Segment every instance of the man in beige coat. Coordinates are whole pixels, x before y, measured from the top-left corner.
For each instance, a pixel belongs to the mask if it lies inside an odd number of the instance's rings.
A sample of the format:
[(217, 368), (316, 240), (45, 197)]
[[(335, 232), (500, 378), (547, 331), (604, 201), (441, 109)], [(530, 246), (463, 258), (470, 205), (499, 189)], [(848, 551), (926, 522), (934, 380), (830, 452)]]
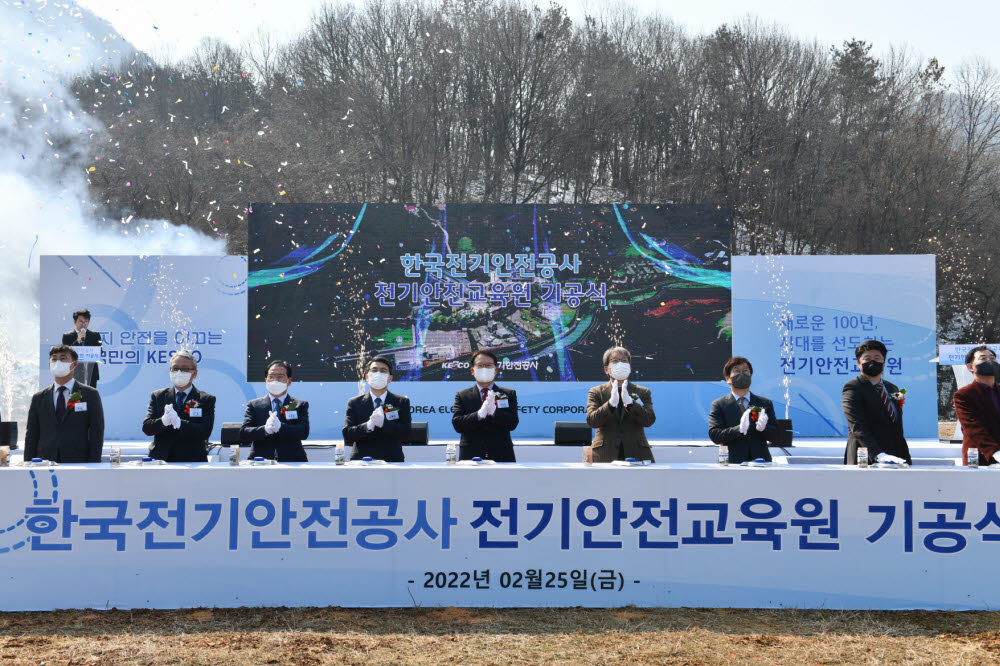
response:
[(627, 382), (630, 371), (630, 353), (624, 347), (612, 347), (603, 354), (604, 371), (609, 377), (609, 382), (589, 389), (586, 423), (597, 430), (592, 445), (594, 463), (630, 459), (655, 461), (644, 430), (655, 422), (655, 418), (650, 389)]

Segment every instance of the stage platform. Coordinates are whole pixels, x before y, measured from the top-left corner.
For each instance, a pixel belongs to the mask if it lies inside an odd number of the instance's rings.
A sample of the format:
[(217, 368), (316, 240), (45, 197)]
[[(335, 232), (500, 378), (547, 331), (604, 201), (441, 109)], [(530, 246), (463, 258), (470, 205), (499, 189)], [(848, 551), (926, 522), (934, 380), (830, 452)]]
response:
[[(782, 465), (819, 464), (838, 464), (842, 463), (846, 442), (839, 438), (804, 438), (795, 441), (795, 445), (790, 447), (769, 447), (774, 463)], [(717, 446), (706, 440), (658, 440), (651, 443), (655, 460), (662, 463), (711, 463), (717, 461)], [(551, 463), (580, 462), (582, 458), (581, 446), (553, 445), (552, 440), (536, 439), (515, 440), (515, 457), (519, 462), (534, 463)], [(949, 466), (961, 464), (961, 444), (934, 439), (908, 439), (914, 466)], [(445, 458), (445, 447), (450, 443), (458, 444), (456, 440), (437, 440), (427, 445), (404, 446), (404, 456), (408, 462), (442, 462)], [(111, 446), (121, 446), (123, 460), (136, 460), (148, 454), (149, 440), (105, 442), (103, 461), (108, 463)], [(333, 462), (337, 440), (316, 440), (306, 442), (305, 448), (309, 462)], [(229, 451), (227, 447), (215, 447), (210, 454), (214, 460), (228, 461)], [(10, 453), (15, 462), (23, 452), (19, 449)], [(248, 456), (249, 447), (241, 447), (243, 460)]]

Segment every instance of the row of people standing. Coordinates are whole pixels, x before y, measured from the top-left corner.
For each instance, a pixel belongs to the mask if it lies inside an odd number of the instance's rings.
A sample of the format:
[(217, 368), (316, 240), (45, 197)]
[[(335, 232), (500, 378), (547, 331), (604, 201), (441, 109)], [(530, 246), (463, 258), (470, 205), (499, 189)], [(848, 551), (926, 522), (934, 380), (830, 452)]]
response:
[[(52, 346), (49, 353), (49, 369), (55, 383), (32, 395), (25, 436), (25, 457), (68, 463), (100, 462), (104, 439), (104, 412), (99, 391), (74, 379), (79, 357), (72, 344)], [(216, 397), (194, 386), (199, 366), (195, 355), (183, 350), (172, 355), (169, 366), (170, 386), (152, 392), (142, 427), (143, 434), (151, 436), (150, 457), (168, 462), (206, 462), (209, 439), (215, 423)], [(456, 393), (453, 409), (453, 426), (460, 435), (460, 459), (477, 457), (503, 462), (516, 462), (511, 434), (519, 422), (516, 391), (495, 383), (499, 360), (491, 350), (479, 350), (472, 357), (472, 372), (477, 385)], [(352, 460), (368, 456), (392, 462), (403, 462), (403, 444), (410, 437), (411, 413), (409, 398), (388, 391), (394, 373), (391, 361), (383, 356), (369, 360), (365, 377), (370, 390), (348, 401), (342, 433), (345, 443), (353, 445)], [(309, 402), (295, 398), (288, 392), (293, 380), (293, 367), (285, 361), (273, 361), (266, 367), (265, 384), (268, 395), (247, 402), (239, 440), (251, 443), (250, 456), (293, 462), (307, 462), (303, 441), (309, 437)]]
[[(840, 403), (849, 430), (843, 460), (844, 464), (856, 464), (858, 448), (866, 448), (870, 459), (877, 462), (912, 463), (903, 428), (903, 412), (904, 394), (892, 383), (883, 377), (888, 350), (882, 342), (869, 339), (856, 347), (855, 354), (859, 375), (844, 384)], [(750, 392), (753, 370), (751, 362), (743, 357), (733, 357), (724, 365), (723, 375), (732, 392), (712, 402), (709, 418), (709, 437), (714, 443), (728, 445), (730, 463), (738, 463), (750, 460), (772, 460), (768, 445), (778, 444), (779, 436), (772, 400)]]
[[(50, 369), (55, 383), (32, 396), (26, 433), (26, 456), (69, 462), (99, 462), (103, 443), (104, 415), (99, 392), (73, 379), (78, 357), (72, 345), (60, 345), (50, 349)], [(866, 447), (872, 460), (912, 463), (903, 428), (904, 393), (882, 376), (888, 351), (880, 341), (866, 341), (854, 350), (860, 375), (844, 384), (841, 404), (849, 427), (844, 463), (855, 464), (859, 447)], [(645, 431), (656, 419), (650, 389), (630, 382), (631, 358), (627, 349), (615, 346), (604, 353), (603, 364), (610, 381), (589, 389), (586, 421), (595, 431), (592, 447), (595, 463), (627, 458), (654, 460)], [(153, 439), (150, 455), (169, 462), (203, 462), (215, 418), (215, 397), (193, 386), (198, 372), (196, 357), (184, 351), (173, 354), (169, 366), (171, 387), (153, 391), (141, 430)], [(518, 425), (517, 391), (495, 384), (499, 361), (492, 350), (477, 350), (470, 363), (475, 385), (456, 392), (451, 421), (460, 438), (460, 459), (477, 457), (503, 462), (515, 462), (511, 433)], [(342, 433), (345, 443), (353, 445), (352, 459), (367, 456), (393, 462), (404, 461), (402, 444), (409, 439), (411, 412), (409, 398), (389, 391), (394, 369), (390, 359), (379, 356), (368, 361), (365, 375), (370, 391), (349, 399)], [(754, 368), (748, 358), (735, 357), (726, 362), (722, 374), (731, 391), (711, 404), (707, 434), (713, 442), (729, 446), (730, 462), (758, 459), (770, 460), (769, 444), (776, 444), (779, 437), (772, 400), (750, 392)], [(268, 395), (247, 403), (239, 438), (252, 444), (251, 455), (291, 462), (307, 460), (302, 443), (309, 435), (309, 404), (288, 394), (294, 375), (290, 363), (275, 360), (266, 367), (265, 380)], [(964, 433), (963, 450), (979, 449), (981, 465), (1000, 460), (1000, 395), (994, 379), (1000, 372), (994, 351), (984, 346), (970, 351), (966, 362), (977, 381), (955, 393), (955, 405)]]

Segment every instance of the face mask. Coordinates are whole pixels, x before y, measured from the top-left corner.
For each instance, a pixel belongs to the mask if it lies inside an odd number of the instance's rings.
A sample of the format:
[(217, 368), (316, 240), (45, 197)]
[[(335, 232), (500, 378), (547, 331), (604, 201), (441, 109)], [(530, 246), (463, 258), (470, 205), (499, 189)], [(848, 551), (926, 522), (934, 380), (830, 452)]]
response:
[(374, 371), (368, 373), (367, 380), (370, 387), (376, 390), (382, 390), (388, 385), (389, 379), (389, 374), (384, 372), (378, 372)]
[(183, 388), (189, 384), (193, 373), (180, 371), (170, 371), (170, 380), (174, 387), (179, 388)]
[(750, 373), (740, 372), (731, 375), (730, 377), (731, 385), (736, 389), (749, 389), (752, 379)]
[(622, 381), (628, 378), (630, 374), (630, 364), (626, 362), (616, 362), (611, 364), (610, 371), (611, 376), (616, 380)]
[(1000, 367), (1000, 363), (994, 360), (986, 360), (974, 366), (975, 374), (983, 376), (996, 376)]
[(267, 391), (274, 396), (278, 396), (287, 391), (288, 386), (285, 382), (274, 380), (265, 382)]
[(864, 374), (870, 377), (875, 377), (880, 376), (884, 368), (884, 363), (876, 361), (866, 361), (861, 366)]
[(495, 369), (489, 368), (475, 368), (474, 373), (475, 379), (480, 383), (487, 384), (493, 381), (496, 373)]
[(63, 361), (54, 361), (49, 364), (50, 371), (54, 379), (62, 378), (70, 374), (71, 363)]

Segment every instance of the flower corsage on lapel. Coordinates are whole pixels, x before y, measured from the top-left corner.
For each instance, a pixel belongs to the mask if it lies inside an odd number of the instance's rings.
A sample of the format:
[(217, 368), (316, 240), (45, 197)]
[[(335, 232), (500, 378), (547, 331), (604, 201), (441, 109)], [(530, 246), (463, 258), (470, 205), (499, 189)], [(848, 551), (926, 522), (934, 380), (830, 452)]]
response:
[(184, 412), (186, 415), (190, 415), (192, 409), (199, 408), (200, 406), (198, 402), (192, 399), (186, 402), (185, 405)]
[(295, 401), (290, 401), (281, 407), (281, 415), (284, 417), (287, 411), (297, 411), (299, 404)]
[(72, 393), (69, 397), (67, 405), (67, 409), (72, 411), (78, 403), (84, 403), (83, 397), (81, 392), (78, 390)]
[(901, 408), (905, 403), (907, 390), (904, 388), (900, 388), (895, 392), (889, 395), (890, 397), (896, 405), (897, 407)]

